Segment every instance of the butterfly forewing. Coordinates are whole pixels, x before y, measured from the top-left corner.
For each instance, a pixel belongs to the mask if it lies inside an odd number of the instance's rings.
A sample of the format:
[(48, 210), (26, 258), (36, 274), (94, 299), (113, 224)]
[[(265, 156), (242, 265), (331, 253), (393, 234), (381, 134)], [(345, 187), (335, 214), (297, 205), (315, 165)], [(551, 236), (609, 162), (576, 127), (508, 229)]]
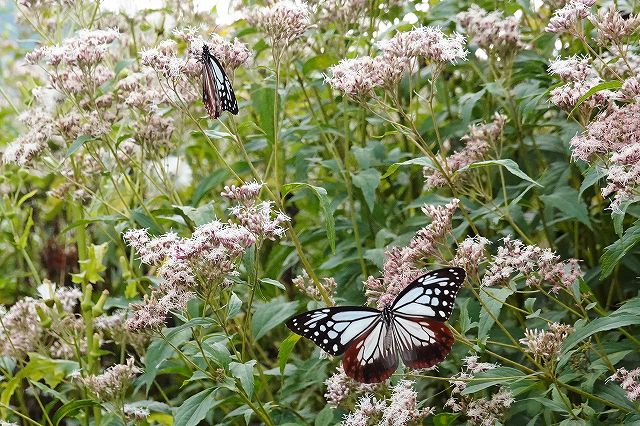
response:
[(332, 355), (339, 355), (345, 352), (348, 346), (369, 329), (377, 321), (381, 321), (381, 312), (375, 309), (363, 307), (333, 307), (310, 311), (296, 316), (287, 321), (286, 325), (290, 330), (311, 340), (326, 352)]
[(389, 378), (397, 368), (399, 363), (398, 358), (397, 346), (394, 342), (393, 329), (387, 326), (384, 321), (379, 320), (368, 330), (354, 341), (347, 349), (343, 358), (343, 365), (345, 373), (353, 379), (363, 383), (374, 383), (383, 381)]
[(213, 118), (218, 118), (223, 110), (229, 111), (234, 114), (238, 114), (238, 107), (236, 97), (230, 81), (221, 64), (214, 56), (210, 54), (208, 47), (205, 45), (203, 48), (202, 60), (203, 64), (203, 102), (208, 113)]
[(427, 317), (441, 321), (446, 321), (450, 316), (455, 302), (455, 298), (466, 276), (464, 269), (452, 267), (432, 271), (420, 277), (407, 286), (396, 298), (391, 307), (392, 312), (397, 315)]

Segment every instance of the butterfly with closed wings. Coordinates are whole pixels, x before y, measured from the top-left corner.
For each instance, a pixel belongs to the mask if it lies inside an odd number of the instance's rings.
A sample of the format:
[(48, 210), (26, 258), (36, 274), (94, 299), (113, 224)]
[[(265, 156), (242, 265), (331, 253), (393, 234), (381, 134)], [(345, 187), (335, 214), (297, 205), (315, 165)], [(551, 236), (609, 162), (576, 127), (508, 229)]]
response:
[(344, 372), (350, 377), (362, 383), (376, 383), (388, 379), (398, 367), (400, 357), (408, 368), (429, 368), (441, 362), (449, 353), (454, 343), (454, 336), (444, 323), (450, 317), (457, 294), (467, 275), (462, 268), (451, 267), (431, 271), (415, 280), (399, 293), (393, 302), (381, 310), (365, 307), (333, 307), (314, 310), (295, 316), (287, 321), (286, 326), (294, 332), (311, 340), (331, 356), (344, 354), (343, 361)]
[(201, 61), (203, 65), (202, 73), (203, 85), (203, 102), (210, 117), (214, 119), (218, 118), (221, 114), (223, 110), (229, 111), (234, 115), (238, 113), (238, 104), (231, 83), (218, 59), (210, 53), (209, 47), (205, 44), (203, 47)]

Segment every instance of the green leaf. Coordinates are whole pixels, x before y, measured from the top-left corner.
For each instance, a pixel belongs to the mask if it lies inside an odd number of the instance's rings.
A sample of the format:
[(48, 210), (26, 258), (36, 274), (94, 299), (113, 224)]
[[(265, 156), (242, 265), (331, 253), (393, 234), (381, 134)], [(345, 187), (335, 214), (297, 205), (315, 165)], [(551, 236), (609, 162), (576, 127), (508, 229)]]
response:
[(509, 288), (480, 287), (480, 299), (483, 306), (479, 317), (478, 330), (478, 338), (482, 339), (487, 336), (495, 321), (493, 317), (498, 318), (502, 307), (506, 299), (514, 292)]
[(219, 169), (216, 170), (208, 176), (201, 180), (199, 182), (192, 196), (190, 204), (196, 206), (205, 195), (211, 190), (217, 186), (221, 185), (224, 181), (229, 175), (228, 169)]
[(474, 93), (466, 93), (460, 97), (460, 107), (462, 119), (463, 123), (468, 123), (471, 119), (473, 109), (476, 104), (482, 97), (485, 93), (487, 89), (483, 89), (478, 92)]
[(268, 141), (272, 144), (275, 140), (274, 115), (275, 91), (273, 87), (266, 85), (255, 85), (251, 93), (252, 104), (257, 116), (257, 125), (264, 133)]
[(436, 414), (433, 418), (433, 422), (434, 426), (448, 426), (461, 423), (456, 421), (461, 414), (455, 413), (443, 413)]
[(297, 341), (302, 337), (296, 334), (291, 334), (281, 343), (278, 353), (278, 362), (281, 374), (283, 374), (289, 357)]
[(4, 388), (0, 396), (0, 402), (5, 405), (8, 405), (15, 390), (19, 387), (22, 380), (27, 379), (34, 381), (44, 380), (47, 385), (53, 389), (67, 376), (79, 368), (78, 363), (74, 361), (50, 359), (37, 353), (29, 353), (29, 362), (10, 379), (5, 383)]
[(131, 219), (135, 222), (144, 228), (149, 229), (150, 233), (154, 235), (158, 235), (163, 233), (163, 229), (160, 228), (153, 219), (138, 209), (132, 211)]
[(220, 342), (216, 342), (212, 343), (204, 342), (203, 344), (203, 348), (209, 359), (213, 361), (217, 365), (227, 370), (231, 361), (231, 354), (229, 350), (224, 343)]
[(181, 406), (177, 408), (174, 418), (173, 426), (196, 426), (205, 418), (209, 411), (215, 407), (220, 402), (215, 400), (215, 397), (217, 389), (211, 388), (202, 391), (192, 396), (183, 402)]
[(527, 378), (527, 376), (515, 368), (507, 367), (500, 367), (489, 370), (479, 373), (474, 376), (472, 381), (468, 383), (466, 388), (460, 393), (464, 395), (472, 394), (497, 384), (504, 384), (508, 382), (512, 382), (521, 380)]
[(592, 229), (592, 225), (589, 217), (589, 213), (586, 205), (582, 199), (581, 199), (578, 191), (568, 186), (564, 186), (555, 190), (552, 194), (542, 195), (540, 197), (545, 204), (558, 210), (566, 215), (566, 217), (575, 219)]
[(242, 302), (240, 298), (233, 292), (232, 292), (228, 303), (228, 307), (227, 318), (230, 319), (234, 318), (240, 311), (241, 310)]
[(87, 135), (81, 135), (76, 138), (69, 147), (65, 155), (67, 159), (70, 156), (74, 153), (83, 145), (88, 142), (97, 139), (93, 136)]
[(640, 315), (636, 314), (620, 314), (618, 315), (612, 315), (596, 319), (585, 325), (576, 329), (573, 333), (568, 336), (564, 343), (562, 353), (566, 353), (578, 344), (594, 334), (600, 332), (627, 326), (640, 324)]
[(87, 400), (78, 400), (67, 403), (60, 407), (56, 412), (52, 420), (52, 421), (55, 426), (59, 425), (60, 421), (65, 418), (76, 413), (82, 409), (89, 407), (100, 406), (100, 404), (92, 400), (85, 399)]
[(291, 184), (286, 184), (281, 187), (281, 192), (283, 198), (289, 193), (300, 188), (310, 189), (315, 195), (318, 198), (325, 222), (326, 233), (333, 253), (335, 253), (335, 243), (336, 239), (335, 228), (335, 223), (331, 206), (331, 203), (327, 195), (327, 191), (321, 187), (311, 185), (307, 183), (289, 183)]
[(512, 174), (539, 187), (544, 187), (527, 175), (521, 170), (516, 162), (510, 159), (501, 159), (499, 160), (490, 160), (473, 163), (458, 170), (456, 173), (460, 173), (470, 169), (485, 167), (496, 165), (503, 167)]
[(596, 165), (589, 168), (584, 175), (584, 178), (579, 190), (579, 197), (583, 194), (585, 190), (592, 186), (602, 179), (607, 174), (606, 169), (598, 165)]
[(640, 242), (640, 220), (624, 232), (623, 236), (615, 242), (605, 248), (600, 260), (602, 270), (600, 275), (600, 279), (603, 279), (610, 275), (623, 258), (634, 246)]
[(324, 71), (336, 62), (336, 60), (333, 56), (326, 54), (321, 54), (308, 59), (304, 64), (302, 70), (304, 75), (307, 75), (313, 71)]
[(254, 379), (253, 372), (255, 363), (256, 365), (256, 360), (251, 360), (245, 363), (231, 362), (229, 365), (229, 369), (235, 378), (239, 380), (242, 387), (246, 393), (249, 399), (251, 399), (253, 393), (254, 383)]
[(381, 175), (379, 171), (373, 168), (369, 168), (361, 171), (358, 173), (352, 176), (353, 185), (361, 190), (370, 211), (373, 211), (375, 204), (375, 192), (380, 183)]
[(173, 339), (176, 335), (182, 331), (187, 329), (191, 329), (200, 326), (205, 327), (209, 327), (217, 324), (218, 323), (216, 319), (209, 317), (197, 317), (189, 320), (175, 327), (170, 328), (165, 331), (165, 338), (169, 340)]
[(427, 157), (418, 157), (403, 162), (395, 163), (389, 166), (386, 172), (382, 175), (380, 179), (385, 179), (390, 176), (393, 175), (400, 166), (409, 165), (416, 165), (427, 166), (433, 168), (433, 164), (431, 160)]
[(334, 421), (334, 414), (336, 410), (327, 405), (315, 416), (314, 426), (328, 426), (332, 424), (337, 424)]
[(616, 89), (622, 87), (622, 82), (617, 80), (612, 80), (614, 81), (609, 81), (600, 83), (596, 85), (590, 89), (584, 94), (579, 98), (576, 104), (570, 112), (569, 115), (570, 117), (576, 109), (590, 97), (594, 94), (603, 90)]
[(252, 319), (252, 327), (254, 336), (256, 340), (260, 339), (262, 337), (272, 329), (280, 325), (297, 311), (298, 302), (285, 302), (280, 298), (276, 298), (266, 303), (259, 305), (256, 309)]
[(286, 291), (286, 287), (281, 283), (279, 281), (268, 278), (263, 278), (259, 280), (262, 283), (274, 286), (281, 289)]

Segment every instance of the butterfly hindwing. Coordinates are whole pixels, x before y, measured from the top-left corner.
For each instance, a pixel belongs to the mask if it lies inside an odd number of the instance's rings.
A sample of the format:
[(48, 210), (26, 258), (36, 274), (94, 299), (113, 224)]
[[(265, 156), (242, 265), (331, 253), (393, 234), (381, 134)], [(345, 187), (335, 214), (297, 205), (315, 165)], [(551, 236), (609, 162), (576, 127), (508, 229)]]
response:
[(202, 60), (203, 64), (203, 101), (209, 115), (213, 118), (218, 118), (223, 110), (229, 111), (233, 114), (238, 114), (238, 106), (234, 91), (230, 81), (224, 70), (222, 64), (209, 52), (209, 48), (205, 45), (203, 48)]
[(350, 377), (359, 382), (364, 383), (375, 383), (383, 381), (389, 378), (397, 368), (399, 363), (398, 358), (397, 346), (393, 340), (393, 331), (387, 326), (383, 320), (378, 320), (372, 327), (359, 337), (348, 347), (343, 358), (343, 365), (345, 373)]
[(396, 298), (391, 306), (392, 313), (410, 316), (426, 317), (440, 321), (446, 321), (450, 316), (455, 302), (455, 298), (466, 276), (465, 272), (462, 268), (452, 267), (432, 271), (420, 277), (407, 286)]
[(429, 368), (441, 362), (449, 354), (454, 342), (454, 338), (451, 332), (444, 323), (423, 318), (417, 317), (406, 317), (402, 315), (396, 315), (393, 320), (395, 341), (398, 347), (399, 354), (405, 365), (411, 368)]
[(380, 321), (381, 313), (375, 309), (363, 307), (333, 307), (309, 311), (289, 319), (286, 324), (290, 330), (311, 340), (326, 352), (332, 355), (339, 355), (345, 352), (348, 346), (372, 326), (376, 321)]

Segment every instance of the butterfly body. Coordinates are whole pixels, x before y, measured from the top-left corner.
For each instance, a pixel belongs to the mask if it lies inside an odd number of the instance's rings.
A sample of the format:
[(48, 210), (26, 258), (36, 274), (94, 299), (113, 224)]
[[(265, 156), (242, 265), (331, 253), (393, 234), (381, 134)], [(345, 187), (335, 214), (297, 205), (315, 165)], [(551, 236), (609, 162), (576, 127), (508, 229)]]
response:
[(311, 340), (331, 355), (343, 355), (344, 372), (355, 380), (365, 383), (373, 383), (385, 380), (397, 369), (400, 357), (409, 368), (428, 368), (440, 362), (448, 355), (454, 342), (453, 334), (444, 323), (451, 314), (456, 295), (465, 278), (465, 271), (460, 268), (444, 268), (427, 273), (409, 284), (395, 299), (392, 304), (386, 305), (380, 310), (364, 307), (336, 307), (313, 310), (293, 317), (286, 323), (289, 329)]
[(203, 102), (210, 117), (215, 119), (219, 117), (224, 109), (234, 114), (238, 114), (238, 107), (236, 97), (230, 81), (224, 70), (222, 65), (215, 56), (211, 54), (209, 47), (205, 44), (202, 51), (201, 61), (203, 65), (202, 71), (203, 89)]

